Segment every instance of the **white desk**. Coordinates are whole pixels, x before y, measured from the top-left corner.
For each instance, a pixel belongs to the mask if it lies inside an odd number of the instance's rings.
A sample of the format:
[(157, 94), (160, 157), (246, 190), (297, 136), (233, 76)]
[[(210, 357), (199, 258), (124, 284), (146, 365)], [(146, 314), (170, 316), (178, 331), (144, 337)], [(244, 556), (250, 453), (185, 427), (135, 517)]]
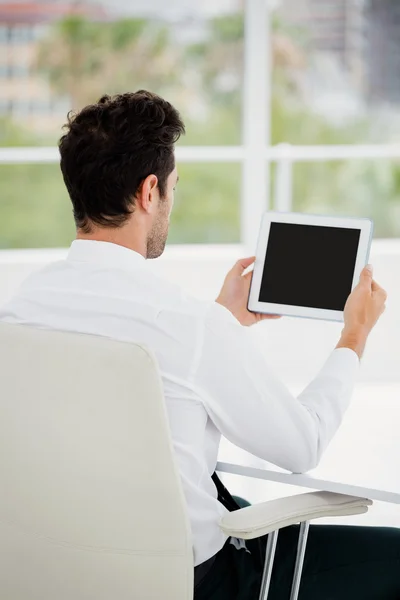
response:
[(301, 487), (344, 494), (400, 505), (400, 493), (349, 484), (338, 481), (330, 481), (311, 476), (304, 474), (294, 474), (268, 469), (252, 467), (231, 463), (219, 462), (216, 469), (221, 472), (239, 475), (264, 480)]

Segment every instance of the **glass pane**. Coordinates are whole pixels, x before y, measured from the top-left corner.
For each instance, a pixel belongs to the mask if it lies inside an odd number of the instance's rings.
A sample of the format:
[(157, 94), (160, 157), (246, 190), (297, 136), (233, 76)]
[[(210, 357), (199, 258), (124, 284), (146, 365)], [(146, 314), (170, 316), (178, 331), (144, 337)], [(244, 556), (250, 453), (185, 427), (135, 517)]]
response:
[(273, 106), (272, 121), (273, 126), (272, 143), (286, 142), (297, 144), (319, 144), (385, 142), (398, 138), (400, 126), (398, 116), (400, 101), (400, 6), (398, 0), (348, 0), (340, 2), (280, 0), (274, 13), (272, 37), (273, 64), (272, 83)]
[(299, 163), (294, 166), (293, 179), (293, 200), (294, 210), (320, 214), (345, 215), (372, 218), (374, 222), (374, 237), (400, 237), (400, 205), (398, 201), (400, 194), (400, 165), (397, 161), (381, 160), (352, 160), (350, 161), (334, 161), (323, 163)]
[(241, 169), (237, 164), (219, 164), (205, 163), (203, 164), (184, 164), (178, 165), (180, 179), (176, 189), (174, 210), (172, 214), (169, 243), (232, 243), (239, 242), (240, 236), (240, 207)]
[(0, 248), (21, 248), (54, 247), (68, 246), (75, 235), (72, 214), (71, 204), (66, 191), (58, 164), (42, 165), (0, 165)]
[[(64, 247), (69, 245), (75, 234), (71, 204), (63, 182), (59, 165), (0, 165), (0, 248)], [(204, 243), (235, 242), (239, 241), (239, 208), (240, 170), (237, 165), (227, 164), (183, 164), (178, 166), (180, 176), (170, 230), (169, 243)]]
[[(86, 3), (71, 1), (59, 4), (52, 15), (59, 15), (56, 20), (49, 18), (47, 5), (39, 6), (35, 12), (36, 27), (14, 27), (7, 38), (3, 30), (2, 39), (12, 58), (12, 69), (8, 79), (6, 73), (1, 73), (5, 80), (1, 85), (0, 98), (6, 98), (12, 102), (19, 99), (22, 91), (10, 78), (27, 78), (26, 59), (20, 48), (11, 48), (15, 43), (28, 42), (30, 73), (24, 96), (26, 102), (40, 102), (50, 85), (51, 100), (63, 100), (69, 109), (79, 109), (103, 95), (145, 89), (158, 93), (174, 104), (180, 111), (187, 126), (187, 135), (182, 142), (187, 145), (240, 143), (241, 121), (240, 116), (243, 61), (243, 3), (239, 0), (225, 0), (217, 4), (210, 2), (198, 3), (182, 0), (172, 3), (156, 0), (130, 2), (121, 0)], [(49, 119), (40, 118), (40, 135), (46, 137), (47, 143), (55, 142), (66, 117), (61, 117), (57, 128), (49, 110)], [(19, 20), (24, 21), (24, 7), (15, 6)], [(34, 123), (27, 118), (21, 122), (25, 127), (32, 128)], [(29, 22), (29, 7), (26, 7), (26, 22)]]
[[(189, 0), (179, 0), (172, 5), (161, 0), (138, 0), (133, 3), (122, 0), (81, 3), (60, 1), (54, 13), (61, 17), (49, 20), (47, 7), (39, 7), (35, 14), (36, 21), (27, 45), (27, 32), (21, 29), (18, 34), (3, 37), (3, 44), (10, 45), (23, 38), (25, 48), (13, 46), (13, 72), (0, 71), (0, 146), (55, 146), (69, 110), (97, 100), (100, 95), (146, 88), (165, 97), (179, 109), (186, 124), (187, 134), (179, 142), (183, 145), (222, 145), (241, 144), (241, 97), (243, 61), (243, 4), (241, 0), (195, 3)], [(57, 165), (0, 165), (0, 247), (39, 247), (68, 245), (74, 231), (70, 215), (70, 206)], [(237, 165), (197, 164), (181, 164), (181, 179), (177, 193), (177, 204), (171, 227), (171, 242), (230, 242), (239, 240), (239, 215), (240, 169)], [(29, 48), (29, 73), (21, 79)]]

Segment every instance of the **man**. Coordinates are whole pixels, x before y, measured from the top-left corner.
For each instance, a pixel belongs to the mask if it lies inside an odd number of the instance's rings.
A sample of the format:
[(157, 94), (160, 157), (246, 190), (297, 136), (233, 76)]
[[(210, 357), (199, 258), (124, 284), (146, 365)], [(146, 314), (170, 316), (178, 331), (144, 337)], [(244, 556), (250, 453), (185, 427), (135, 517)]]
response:
[[(216, 302), (201, 302), (185, 295), (179, 288), (152, 275), (145, 260), (159, 257), (164, 250), (178, 176), (174, 159), (174, 145), (185, 129), (179, 114), (165, 99), (141, 90), (111, 98), (107, 96), (68, 119), (65, 135), (60, 139), (61, 169), (73, 206), (77, 235), (66, 259), (33, 274), (0, 314), (1, 320), (40, 327), (101, 335), (121, 340), (143, 342), (154, 350), (160, 367), (173, 442), (191, 522), (195, 570), (195, 599), (257, 599), (266, 540), (254, 543), (225, 538), (217, 525), (222, 513), (238, 506), (216, 478), (219, 496), (213, 478), (221, 434), (257, 456), (296, 473), (315, 467), (339, 426), (348, 404), (367, 337), (384, 309), (386, 294), (373, 280), (370, 267), (363, 270), (360, 283), (349, 298), (345, 311), (345, 323), (339, 343), (314, 381), (296, 399), (270, 371), (245, 328), (267, 317), (248, 313), (246, 306), (251, 274), (243, 275), (255, 258), (245, 258), (237, 262), (227, 276)], [(400, 599), (400, 530), (385, 528), (311, 526), (301, 590), (301, 599), (380, 600)], [(297, 527), (288, 527), (280, 533), (270, 599), (288, 599), (297, 541)]]

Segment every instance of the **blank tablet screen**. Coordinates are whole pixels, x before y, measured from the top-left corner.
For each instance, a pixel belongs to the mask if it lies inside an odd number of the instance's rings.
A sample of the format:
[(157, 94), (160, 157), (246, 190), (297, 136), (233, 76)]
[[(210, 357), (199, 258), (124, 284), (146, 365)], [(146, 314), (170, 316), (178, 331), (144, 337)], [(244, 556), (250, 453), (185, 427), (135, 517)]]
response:
[(351, 290), (360, 236), (360, 229), (277, 223), (270, 224), (270, 230), (259, 296), (259, 301), (263, 302), (331, 310), (342, 311)]

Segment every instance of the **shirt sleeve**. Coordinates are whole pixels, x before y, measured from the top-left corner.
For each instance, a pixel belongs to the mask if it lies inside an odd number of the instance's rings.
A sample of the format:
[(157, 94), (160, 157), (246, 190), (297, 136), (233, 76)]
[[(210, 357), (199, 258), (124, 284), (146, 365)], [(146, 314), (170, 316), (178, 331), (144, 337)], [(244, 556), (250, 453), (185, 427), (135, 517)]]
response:
[(323, 453), (340, 425), (350, 400), (359, 366), (358, 356), (350, 349), (338, 349), (333, 352), (318, 375), (302, 393), (296, 398), (270, 370), (263, 356), (246, 328), (241, 326), (226, 309), (211, 306), (204, 324), (202, 347), (192, 372), (192, 384), (201, 398), (210, 417), (221, 433), (234, 444), (267, 461), (295, 473), (301, 473), (316, 467)]

